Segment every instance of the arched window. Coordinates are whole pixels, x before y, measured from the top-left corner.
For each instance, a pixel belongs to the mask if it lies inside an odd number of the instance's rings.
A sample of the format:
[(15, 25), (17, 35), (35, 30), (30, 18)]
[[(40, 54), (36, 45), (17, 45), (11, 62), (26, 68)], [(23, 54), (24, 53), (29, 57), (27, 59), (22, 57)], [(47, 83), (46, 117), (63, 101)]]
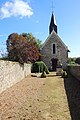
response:
[(56, 52), (56, 47), (54, 43), (53, 45), (53, 54), (57, 53)]

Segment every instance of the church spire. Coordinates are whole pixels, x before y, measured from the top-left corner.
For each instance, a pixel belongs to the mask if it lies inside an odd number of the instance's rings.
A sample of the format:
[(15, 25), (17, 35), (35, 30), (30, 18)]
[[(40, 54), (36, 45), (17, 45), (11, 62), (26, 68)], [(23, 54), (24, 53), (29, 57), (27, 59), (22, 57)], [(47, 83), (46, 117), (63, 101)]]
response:
[(49, 29), (49, 33), (50, 35), (53, 30), (57, 33), (57, 27), (54, 15), (53, 16), (53, 11), (52, 14), (50, 24)]

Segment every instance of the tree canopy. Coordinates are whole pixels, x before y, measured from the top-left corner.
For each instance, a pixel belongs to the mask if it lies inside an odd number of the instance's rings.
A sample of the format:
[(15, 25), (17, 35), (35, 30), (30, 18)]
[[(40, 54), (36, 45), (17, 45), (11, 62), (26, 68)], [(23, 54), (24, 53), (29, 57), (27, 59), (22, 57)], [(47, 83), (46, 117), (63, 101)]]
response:
[(76, 57), (75, 63), (80, 64), (80, 57), (78, 57), (77, 59)]
[(19, 63), (29, 62), (27, 61), (34, 62), (37, 60), (39, 60), (40, 55), (39, 48), (41, 46), (38, 46), (39, 41), (41, 45), (41, 43), (39, 40), (37, 43), (37, 40), (32, 34), (28, 33), (29, 34), (25, 33), (24, 33), (20, 35), (16, 33), (13, 33), (9, 35), (7, 40), (6, 41), (7, 46), (8, 56), (9, 60), (21, 62)]
[(39, 50), (42, 45), (42, 41), (38, 39), (35, 38), (32, 33), (23, 33), (21, 34), (24, 38), (25, 36), (27, 40), (33, 42), (37, 45), (37, 46)]

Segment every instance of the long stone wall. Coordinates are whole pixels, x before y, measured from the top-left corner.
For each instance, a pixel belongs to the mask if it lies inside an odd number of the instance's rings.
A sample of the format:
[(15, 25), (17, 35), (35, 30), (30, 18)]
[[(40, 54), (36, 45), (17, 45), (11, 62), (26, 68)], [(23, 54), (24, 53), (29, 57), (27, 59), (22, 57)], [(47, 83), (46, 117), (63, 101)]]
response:
[(79, 80), (80, 80), (80, 65), (68, 65), (68, 69), (73, 76)]
[(31, 65), (30, 64), (26, 64), (26, 62), (23, 66), (23, 64), (20, 64), (16, 62), (6, 61), (0, 60), (0, 94), (2, 92), (13, 85), (25, 78), (25, 77), (31, 73)]

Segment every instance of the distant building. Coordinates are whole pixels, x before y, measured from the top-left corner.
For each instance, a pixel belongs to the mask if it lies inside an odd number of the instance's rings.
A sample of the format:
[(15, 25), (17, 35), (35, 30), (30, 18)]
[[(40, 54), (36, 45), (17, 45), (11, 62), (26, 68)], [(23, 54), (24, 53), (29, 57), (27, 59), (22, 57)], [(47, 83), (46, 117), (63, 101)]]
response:
[(49, 36), (48, 37), (42, 46), (40, 50), (42, 55), (42, 61), (44, 61), (46, 65), (47, 65), (50, 70), (56, 71), (56, 67), (58, 63), (62, 64), (63, 67), (66, 67), (66, 63), (68, 59), (68, 48), (61, 39), (58, 35), (57, 32), (57, 26), (55, 22), (55, 19), (53, 13), (52, 13), (49, 29)]

